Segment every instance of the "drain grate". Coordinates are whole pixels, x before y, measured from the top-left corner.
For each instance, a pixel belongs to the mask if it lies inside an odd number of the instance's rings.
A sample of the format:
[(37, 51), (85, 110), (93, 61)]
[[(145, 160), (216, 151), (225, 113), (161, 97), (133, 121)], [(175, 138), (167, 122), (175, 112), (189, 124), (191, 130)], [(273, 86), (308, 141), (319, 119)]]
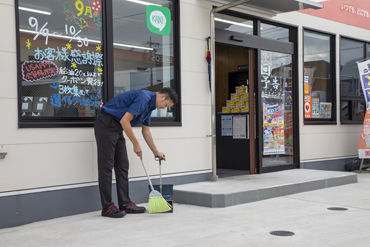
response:
[(348, 208), (340, 207), (329, 207), (326, 209), (336, 211), (344, 211), (348, 210)]
[(290, 231), (284, 231), (280, 230), (278, 231), (274, 231), (270, 232), (271, 235), (280, 236), (291, 236), (295, 235), (295, 233)]

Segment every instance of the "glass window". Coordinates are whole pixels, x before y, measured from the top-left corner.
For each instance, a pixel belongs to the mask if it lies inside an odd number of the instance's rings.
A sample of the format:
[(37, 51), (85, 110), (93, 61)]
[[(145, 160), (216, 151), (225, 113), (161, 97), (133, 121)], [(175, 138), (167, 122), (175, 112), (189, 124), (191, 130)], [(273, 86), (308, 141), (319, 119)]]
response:
[[(103, 95), (119, 94), (130, 90), (141, 89), (157, 91), (164, 87), (172, 87), (180, 96), (179, 53), (178, 12), (178, 0), (148, 0), (144, 1), (128, 0), (103, 1), (99, 0), (16, 0), (17, 15), (18, 65), (18, 110), (20, 127), (80, 126), (91, 126), (103, 102), (109, 100)], [(153, 112), (153, 125), (177, 125), (181, 122), (180, 103), (172, 107)], [(114, 77), (105, 70), (107, 61), (109, 65), (113, 60)], [(113, 25), (107, 25), (113, 16)], [(103, 16), (103, 8), (108, 12)], [(107, 44), (103, 44), (104, 36)], [(113, 34), (113, 41), (110, 35)]]
[(358, 68), (356, 62), (365, 58), (364, 55), (364, 51), (366, 43), (345, 38), (341, 38), (340, 45), (340, 78), (341, 100), (341, 122), (347, 122), (362, 123), (365, 109), (364, 107), (365, 102), (361, 85)]
[(320, 120), (335, 121), (334, 112), (335, 89), (334, 70), (332, 69), (335, 62), (335, 59), (332, 52), (335, 48), (331, 46), (334, 36), (317, 33), (309, 31), (304, 31), (304, 118), (306, 123), (306, 120), (311, 120), (315, 121)]
[(253, 35), (253, 21), (240, 18), (228, 15), (227, 15), (216, 13), (215, 18), (215, 28), (218, 29), (235, 32), (243, 34), (252, 35)]
[(280, 41), (289, 42), (289, 30), (290, 29), (277, 26), (264, 23), (261, 23), (260, 28), (261, 37), (265, 38), (272, 39)]
[[(113, 44), (114, 50), (113, 54), (114, 58), (114, 95), (128, 91), (138, 89), (144, 89), (153, 91), (157, 91), (164, 87), (170, 87), (177, 90), (177, 84), (175, 66), (175, 46), (174, 42), (175, 34), (175, 6), (172, 0), (150, 0), (142, 1), (120, 0), (113, 0)], [(159, 110), (153, 110), (152, 117), (164, 118), (175, 121), (178, 111), (175, 106), (169, 109)]]
[(102, 99), (103, 71), (102, 18), (102, 3), (98, 0), (93, 1), (83, 0), (70, 1), (60, 0), (49, 1), (45, 0), (18, 0), (19, 24), (18, 28), (19, 40), (19, 63), (18, 67), (20, 96), (19, 102), (20, 122), (24, 120), (49, 121), (68, 119), (86, 119), (95, 117)]
[(292, 72), (292, 55), (261, 50), (261, 77), (263, 117), (263, 167), (268, 167), (282, 165), (292, 165), (294, 161), (293, 158), (293, 89)]

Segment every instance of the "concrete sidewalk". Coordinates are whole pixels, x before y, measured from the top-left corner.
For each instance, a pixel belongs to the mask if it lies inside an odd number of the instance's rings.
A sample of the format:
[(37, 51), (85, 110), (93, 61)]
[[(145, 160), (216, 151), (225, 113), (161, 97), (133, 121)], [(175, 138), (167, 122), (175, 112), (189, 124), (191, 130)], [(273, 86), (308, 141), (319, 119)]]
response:
[[(358, 176), (358, 183), (318, 190), (224, 208), (210, 208), (176, 204), (174, 214), (142, 215), (128, 215), (121, 219), (112, 219), (99, 216), (100, 212), (96, 212), (40, 222), (13, 228), (0, 230), (0, 247), (35, 246), (90, 246), (106, 247), (111, 246), (220, 246), (278, 246), (290, 247), (294, 246), (357, 247), (370, 247), (370, 173), (364, 172)], [(285, 230), (294, 232), (295, 236), (285, 237), (271, 236), (270, 231)], [(347, 207), (348, 211), (328, 211), (327, 207)]]

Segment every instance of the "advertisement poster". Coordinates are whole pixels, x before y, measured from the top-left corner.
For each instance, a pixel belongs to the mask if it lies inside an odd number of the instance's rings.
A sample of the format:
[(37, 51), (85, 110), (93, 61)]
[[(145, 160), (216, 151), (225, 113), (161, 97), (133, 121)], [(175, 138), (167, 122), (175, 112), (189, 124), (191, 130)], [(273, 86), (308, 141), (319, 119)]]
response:
[(263, 155), (276, 154), (285, 154), (284, 128), (284, 113), (283, 104), (273, 104), (263, 103), (263, 122), (264, 148)]
[(366, 59), (368, 60), (360, 62), (357, 63), (360, 76), (361, 83), (363, 90), (366, 102), (367, 108), (370, 101), (370, 59)]
[(363, 159), (368, 158), (370, 158), (370, 109), (367, 109), (363, 125), (360, 141), (359, 147), (358, 148), (359, 158)]
[(320, 118), (331, 118), (332, 107), (332, 103), (326, 102), (321, 102), (320, 105)]
[(285, 116), (284, 131), (284, 140), (285, 150), (285, 154), (289, 154), (292, 155), (293, 153), (293, 112), (291, 111), (285, 111), (284, 116)]
[(312, 98), (312, 118), (320, 118), (320, 99), (318, 98)]
[(304, 95), (304, 109), (305, 113), (304, 114), (305, 118), (312, 118), (312, 96), (310, 95)]
[(357, 63), (359, 71), (361, 83), (363, 89), (366, 102), (366, 106), (367, 108), (365, 117), (362, 130), (360, 142), (358, 149), (360, 159), (370, 158), (370, 110), (369, 105), (370, 77), (370, 59), (366, 59), (368, 60), (360, 62)]
[(221, 136), (232, 136), (233, 134), (233, 130), (232, 115), (222, 115), (221, 118)]

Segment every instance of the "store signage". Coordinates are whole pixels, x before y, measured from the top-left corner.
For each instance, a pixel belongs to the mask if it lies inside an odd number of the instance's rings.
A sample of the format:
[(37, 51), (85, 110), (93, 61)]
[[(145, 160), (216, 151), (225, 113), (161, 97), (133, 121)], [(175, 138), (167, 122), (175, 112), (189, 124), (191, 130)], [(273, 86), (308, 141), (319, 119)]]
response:
[(368, 105), (370, 101), (370, 59), (366, 59), (368, 60), (360, 62), (357, 63), (360, 76), (361, 83), (366, 102), (367, 108), (369, 108)]
[(148, 5), (146, 8), (146, 20), (147, 28), (148, 28), (150, 32), (162, 35), (169, 35), (171, 31), (171, 14), (170, 10), (166, 7), (159, 6), (155, 5)]
[(323, 5), (323, 8), (316, 10), (310, 9), (300, 10), (300, 12), (311, 15), (327, 19), (362, 28), (370, 29), (370, 0), (327, 0), (319, 3)]
[(370, 110), (369, 105), (370, 81), (370, 59), (366, 59), (368, 60), (360, 62), (357, 63), (360, 76), (361, 83), (364, 93), (367, 108), (365, 117), (362, 130), (360, 142), (358, 149), (359, 154), (359, 158), (363, 159), (366, 158), (370, 158)]

